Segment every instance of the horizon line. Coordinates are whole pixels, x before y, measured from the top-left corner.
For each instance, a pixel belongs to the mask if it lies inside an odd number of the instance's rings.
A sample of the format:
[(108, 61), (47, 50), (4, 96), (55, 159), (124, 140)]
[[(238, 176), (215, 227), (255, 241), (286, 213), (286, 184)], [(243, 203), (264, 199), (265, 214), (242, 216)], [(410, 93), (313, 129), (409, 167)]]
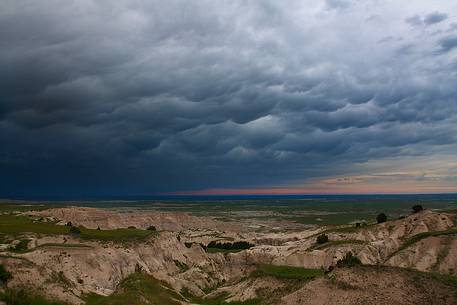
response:
[(146, 195), (119, 195), (121, 196), (112, 195), (76, 196), (72, 197), (56, 196), (14, 196), (0, 197), (0, 204), (6, 203), (9, 201), (87, 201), (95, 200), (104, 201), (111, 201), (122, 200), (126, 201), (147, 200), (156, 198), (177, 197), (242, 197), (246, 196), (271, 197), (294, 196), (307, 196), (305, 197), (314, 196), (390, 196), (395, 195), (399, 196), (418, 195), (457, 195), (457, 191), (455, 192), (432, 192), (424, 193), (420, 192), (408, 193), (407, 192), (403, 193), (289, 193), (277, 194), (273, 193), (269, 194), (261, 194), (257, 193), (247, 194), (237, 194), (233, 193), (225, 194), (216, 194), (212, 193), (204, 194), (182, 194), (165, 193)]

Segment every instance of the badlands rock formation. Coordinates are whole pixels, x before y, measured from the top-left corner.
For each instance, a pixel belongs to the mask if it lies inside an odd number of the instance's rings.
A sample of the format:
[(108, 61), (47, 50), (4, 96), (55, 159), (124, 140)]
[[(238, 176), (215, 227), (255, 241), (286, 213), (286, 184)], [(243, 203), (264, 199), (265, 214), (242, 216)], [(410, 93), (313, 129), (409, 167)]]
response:
[[(285, 265), (326, 270), (348, 252), (354, 253), (366, 265), (391, 266), (377, 271), (370, 269), (337, 269), (325, 277), (314, 280), (283, 295), (276, 302), (280, 304), (361, 304), (362, 299), (379, 298), (372, 304), (457, 304), (457, 296), (448, 293), (445, 287), (433, 282), (436, 294), (443, 290), (441, 303), (436, 303), (437, 297), (429, 293), (415, 292), (416, 299), (411, 299), (410, 292), (418, 289), (410, 275), (392, 267), (400, 267), (457, 276), (457, 213), (424, 211), (399, 220), (357, 228), (322, 227), (298, 232), (266, 233), (248, 232), (244, 230), (218, 231), (219, 224), (214, 220), (182, 213), (142, 212), (125, 213), (87, 208), (64, 208), (47, 210), (27, 214), (59, 220), (61, 224), (68, 222), (90, 228), (112, 229), (133, 226), (144, 229), (152, 224), (162, 231), (146, 239), (126, 242), (83, 240), (76, 236), (27, 234), (27, 238), (31, 239), (28, 252), (12, 254), (5, 250), (0, 260), (14, 275), (9, 287), (34, 287), (47, 295), (76, 304), (83, 304), (82, 295), (89, 293), (108, 295), (113, 293), (122, 279), (137, 271), (145, 272), (167, 283), (177, 292), (185, 290), (196, 296), (203, 297), (209, 289), (216, 289), (213, 293), (226, 292), (231, 296), (228, 300), (243, 300), (262, 296), (262, 292), (281, 287), (281, 281), (273, 278), (248, 278), (259, 264)], [(207, 253), (200, 244), (206, 244), (211, 240), (244, 240), (257, 244), (250, 249), (234, 253)], [(316, 236), (323, 232), (329, 236), (330, 242), (316, 247)], [(378, 297), (391, 291), (396, 292), (390, 297)], [(332, 302), (332, 297), (338, 299), (338, 303)], [(311, 299), (321, 301), (311, 303)]]

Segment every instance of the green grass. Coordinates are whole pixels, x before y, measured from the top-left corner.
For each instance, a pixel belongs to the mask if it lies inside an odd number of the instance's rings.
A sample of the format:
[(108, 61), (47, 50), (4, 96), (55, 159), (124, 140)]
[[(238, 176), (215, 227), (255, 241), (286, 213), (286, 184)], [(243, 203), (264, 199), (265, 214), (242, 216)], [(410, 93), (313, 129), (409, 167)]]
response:
[(185, 288), (181, 290), (181, 295), (183, 295), (186, 299), (194, 304), (205, 305), (258, 305), (262, 304), (262, 300), (259, 298), (251, 299), (244, 301), (237, 301), (227, 302), (226, 300), (229, 296), (229, 294), (225, 292), (218, 295), (218, 296), (211, 298), (202, 298), (194, 296), (191, 293), (190, 295), (189, 291)]
[(206, 251), (208, 253), (236, 253), (244, 250), (246, 249), (229, 249), (211, 248), (206, 248), (205, 252)]
[(426, 279), (432, 279), (436, 281), (440, 282), (449, 286), (454, 286), (457, 290), (457, 277), (449, 275), (437, 273), (435, 272), (424, 272), (412, 269), (405, 269), (405, 272), (407, 272), (418, 275)]
[(367, 242), (359, 240), (335, 240), (333, 241), (329, 241), (323, 244), (316, 244), (307, 249), (309, 250), (308, 251), (325, 249), (330, 247), (335, 246), (346, 244), (366, 244)]
[(158, 234), (154, 232), (149, 230), (133, 229), (126, 229), (104, 230), (88, 229), (84, 228), (80, 228), (82, 232), (81, 236), (82, 238), (91, 239), (103, 240), (112, 241), (126, 241), (132, 239), (143, 239), (149, 236), (156, 234)]
[(28, 244), (30, 243), (30, 239), (21, 239), (15, 246), (11, 246), (9, 250), (17, 253), (23, 253), (27, 251), (28, 249)]
[(56, 247), (75, 248), (93, 248), (93, 246), (84, 244), (59, 243), (45, 243), (36, 247), (35, 249), (37, 248)]
[(312, 237), (317, 236), (321, 234), (334, 233), (354, 233), (359, 231), (365, 229), (372, 227), (372, 226), (378, 224), (376, 223), (371, 223), (358, 227), (354, 225), (345, 225), (332, 227), (325, 230), (316, 234), (312, 235)]
[(4, 302), (8, 305), (70, 305), (63, 302), (55, 301), (51, 301), (39, 295), (29, 292), (25, 290), (14, 290), (8, 289), (0, 293), (0, 300)]
[(450, 235), (457, 234), (457, 228), (451, 228), (451, 229), (443, 231), (425, 232), (417, 234), (405, 240), (401, 246), (387, 257), (386, 261), (388, 260), (395, 255), (411, 246), (420, 241), (427, 238), (432, 237)]
[(164, 283), (148, 275), (140, 273), (134, 273), (121, 282), (116, 292), (109, 296), (103, 296), (92, 294), (86, 296), (86, 305), (142, 305), (146, 304), (155, 305), (180, 305), (178, 300), (183, 301), (183, 298)]
[[(59, 225), (54, 223), (35, 221), (29, 217), (10, 215), (4, 214), (6, 215), (0, 215), (0, 234), (15, 236), (21, 235), (25, 233), (32, 233), (48, 235), (69, 235), (71, 227)], [(149, 230), (134, 229), (122, 228), (124, 229), (106, 230), (89, 229), (80, 227), (81, 232), (80, 237), (86, 239), (93, 239), (111, 241), (124, 241), (132, 239), (142, 239), (157, 233)]]
[(262, 264), (264, 265), (259, 265), (258, 269), (251, 275), (254, 276), (271, 276), (284, 279), (310, 280), (320, 276), (324, 275), (324, 271), (320, 269), (310, 269), (298, 267), (284, 266), (268, 265), (270, 264)]

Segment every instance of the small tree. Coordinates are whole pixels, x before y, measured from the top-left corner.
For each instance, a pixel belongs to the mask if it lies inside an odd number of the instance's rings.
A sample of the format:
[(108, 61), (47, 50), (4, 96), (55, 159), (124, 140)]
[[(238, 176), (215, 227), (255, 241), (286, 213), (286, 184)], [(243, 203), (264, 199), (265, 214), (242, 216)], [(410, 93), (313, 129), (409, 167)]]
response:
[(7, 271), (3, 265), (1, 263), (0, 266), (0, 280), (1, 284), (6, 284), (12, 277), (11, 273)]
[(319, 235), (316, 239), (316, 243), (319, 244), (323, 244), (328, 242), (329, 240), (328, 236), (326, 234), (323, 234)]
[(70, 229), (70, 233), (74, 234), (79, 235), (82, 233), (80, 229), (77, 227), (72, 226)]
[(147, 230), (152, 231), (156, 231), (157, 230), (155, 226), (152, 225), (148, 227)]
[(383, 223), (387, 221), (387, 215), (384, 213), (380, 213), (379, 216), (378, 214), (376, 218), (377, 222), (378, 223)]
[(361, 265), (361, 263), (360, 259), (356, 256), (353, 255), (352, 252), (347, 252), (343, 258), (337, 261), (337, 266), (340, 267), (352, 267), (357, 265)]
[(423, 206), (421, 205), (415, 205), (412, 207), (413, 213), (417, 213), (423, 210)]

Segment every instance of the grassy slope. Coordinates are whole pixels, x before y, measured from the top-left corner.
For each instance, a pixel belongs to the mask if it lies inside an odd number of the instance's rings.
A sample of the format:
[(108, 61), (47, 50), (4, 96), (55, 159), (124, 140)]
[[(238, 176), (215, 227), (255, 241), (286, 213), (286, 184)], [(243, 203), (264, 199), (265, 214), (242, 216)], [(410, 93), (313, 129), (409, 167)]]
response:
[(312, 246), (308, 249), (310, 251), (315, 250), (319, 250), (334, 246), (342, 245), (347, 244), (359, 244), (364, 245), (362, 244), (367, 244), (367, 242), (359, 240), (332, 240), (334, 241), (329, 241), (323, 244), (316, 244)]
[(106, 297), (93, 294), (86, 296), (86, 305), (136, 305), (150, 304), (157, 305), (179, 305), (178, 300), (183, 300), (182, 297), (162, 282), (148, 275), (140, 273), (134, 273), (121, 282), (117, 291), (113, 294)]
[(253, 276), (271, 276), (284, 279), (289, 279), (310, 280), (320, 276), (324, 275), (323, 270), (319, 269), (308, 269), (299, 267), (281, 266), (271, 265), (263, 264), (265, 265), (260, 265), (256, 271), (254, 271)]
[(405, 240), (401, 246), (387, 257), (386, 261), (400, 252), (408, 248), (413, 245), (422, 240), (430, 237), (443, 236), (448, 235), (457, 234), (457, 228), (451, 228), (451, 229), (443, 231), (439, 231), (425, 232), (417, 234)]
[[(9, 214), (0, 215), (0, 234), (13, 236), (17, 236), (26, 233), (32, 233), (53, 235), (70, 234), (70, 227), (55, 224), (51, 222), (37, 221), (25, 216), (18, 216)], [(133, 229), (99, 230), (80, 228), (82, 233), (80, 236), (82, 238), (91, 239), (121, 241), (138, 238), (145, 238), (155, 233), (147, 230)]]
[(67, 303), (56, 301), (52, 301), (45, 298), (41, 296), (32, 294), (23, 290), (19, 290), (17, 291), (8, 289), (5, 291), (0, 293), (0, 300), (4, 302), (8, 305), (68, 305)]

